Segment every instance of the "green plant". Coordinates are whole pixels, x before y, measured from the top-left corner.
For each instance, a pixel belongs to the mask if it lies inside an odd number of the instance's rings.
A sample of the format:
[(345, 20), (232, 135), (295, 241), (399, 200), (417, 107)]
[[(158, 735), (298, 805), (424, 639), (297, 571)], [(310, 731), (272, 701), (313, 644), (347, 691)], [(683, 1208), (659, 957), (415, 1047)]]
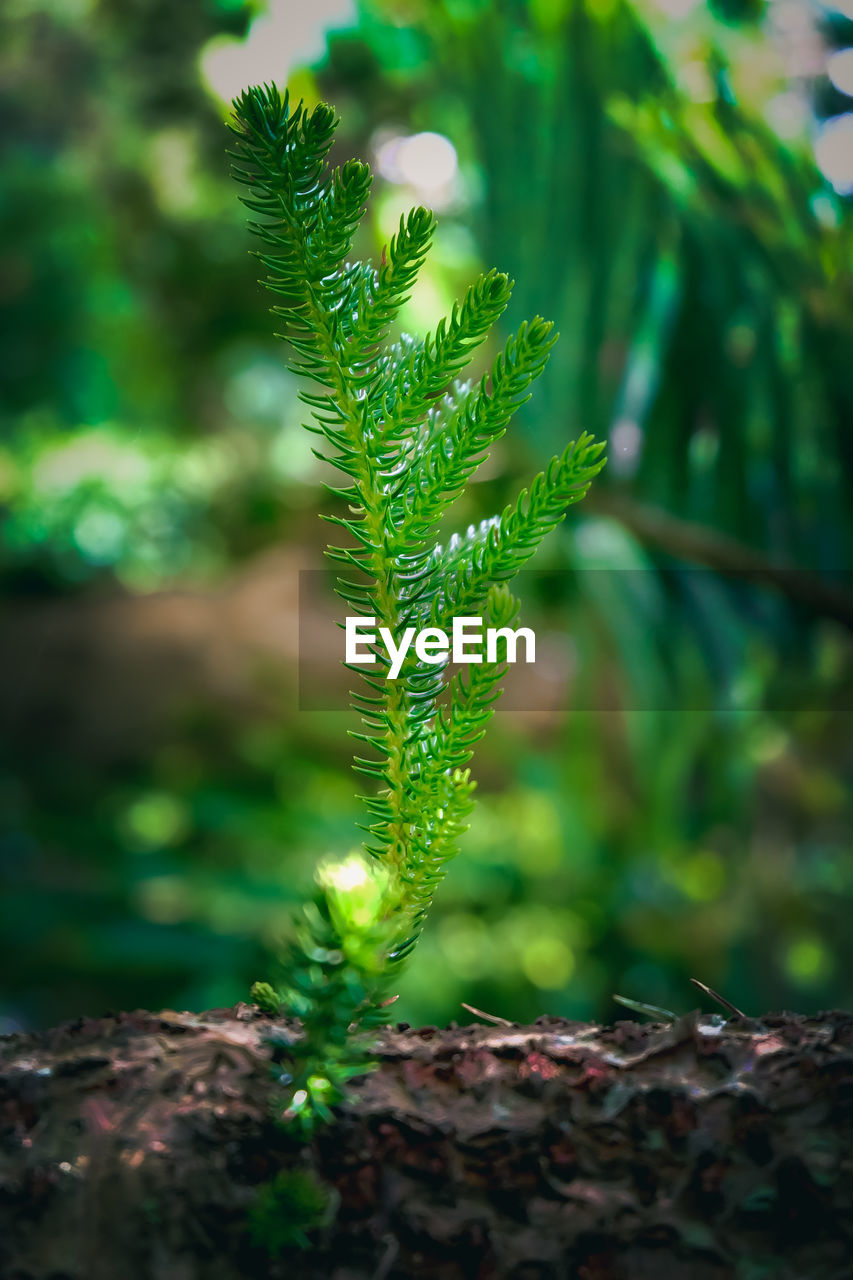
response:
[[(350, 537), (348, 545), (328, 548), (329, 557), (352, 573), (338, 582), (338, 592), (356, 614), (373, 618), (398, 642), (409, 627), (448, 629), (454, 618), (478, 611), (489, 628), (509, 628), (519, 609), (506, 584), (585, 491), (602, 464), (601, 446), (586, 434), (570, 444), (502, 513), (439, 545), (437, 527), (545, 368), (556, 334), (541, 317), (521, 325), (477, 385), (459, 380), (509, 302), (512, 282), (494, 269), (481, 276), (433, 333), (420, 340), (390, 332), (417, 278), (433, 237), (435, 218), (425, 208), (412, 209), (383, 253), (380, 267), (347, 258), (366, 207), (372, 177), (367, 165), (355, 159), (332, 171), (326, 163), (338, 120), (325, 103), (308, 112), (271, 87), (249, 89), (235, 103), (235, 177), (249, 189), (242, 201), (261, 218), (250, 225), (266, 246), (258, 252), (293, 354), (293, 368), (317, 386), (301, 396), (314, 412), (312, 430), (325, 442), (323, 456), (348, 477), (348, 486), (334, 490), (348, 514), (327, 517)], [(310, 1123), (340, 1097), (343, 1081), (364, 1061), (349, 1050), (348, 1031), (380, 1018), (389, 982), (410, 953), (466, 823), (474, 788), (467, 763), (493, 712), (507, 662), (486, 660), (450, 677), (446, 662), (430, 663), (409, 650), (395, 680), (381, 646), (372, 646), (375, 662), (368, 673), (357, 667), (367, 689), (352, 695), (367, 730), (352, 734), (374, 754), (356, 757), (355, 768), (380, 785), (365, 801), (370, 818), (366, 847), (371, 863), (324, 869), (318, 894), (305, 908), (286, 959), (286, 987), (279, 993), (264, 987), (264, 1002), (300, 1014), (305, 1026), (286, 1114)]]
[(271, 1182), (261, 1186), (256, 1200), (249, 1214), (249, 1230), (253, 1242), (264, 1247), (273, 1257), (285, 1249), (309, 1247), (310, 1241), (306, 1232), (324, 1225), (334, 1213), (335, 1199), (329, 1188), (319, 1182), (309, 1169), (280, 1170)]

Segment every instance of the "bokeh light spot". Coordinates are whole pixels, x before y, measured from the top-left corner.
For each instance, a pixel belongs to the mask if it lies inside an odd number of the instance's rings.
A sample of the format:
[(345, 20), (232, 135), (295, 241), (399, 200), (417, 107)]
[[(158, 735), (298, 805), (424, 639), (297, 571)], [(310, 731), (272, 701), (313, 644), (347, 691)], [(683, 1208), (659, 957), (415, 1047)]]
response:
[(94, 508), (85, 512), (75, 524), (73, 538), (76, 546), (85, 559), (94, 564), (101, 565), (111, 564), (120, 557), (123, 547), (125, 535), (125, 522), (117, 512)]
[(831, 185), (841, 194), (853, 194), (853, 112), (848, 112), (824, 121), (815, 143), (815, 155), (818, 166)]
[(227, 104), (249, 85), (273, 82), (283, 86), (292, 68), (309, 64), (320, 58), (324, 50), (326, 31), (333, 27), (351, 26), (357, 18), (352, 0), (314, 0), (309, 4), (294, 4), (292, 0), (270, 0), (268, 7), (253, 20), (243, 41), (220, 36), (209, 41), (202, 50), (199, 61), (202, 77), (215, 95)]
[(467, 979), (475, 979), (488, 976), (492, 965), (492, 948), (488, 929), (484, 921), (475, 915), (467, 913), (454, 913), (441, 920), (438, 926), (439, 942), (447, 961), (460, 976)]
[(614, 424), (610, 433), (610, 452), (611, 464), (616, 473), (622, 476), (630, 476), (636, 471), (643, 440), (642, 430), (637, 422), (629, 418), (620, 418)]
[(178, 844), (188, 832), (190, 825), (190, 815), (186, 804), (179, 798), (166, 793), (151, 793), (134, 801), (124, 815), (124, 826), (130, 838), (130, 842), (139, 852)]
[(853, 96), (853, 46), (836, 50), (828, 55), (826, 65), (827, 75), (836, 89), (849, 96)]
[(575, 965), (574, 953), (564, 941), (556, 936), (543, 935), (527, 940), (522, 953), (522, 967), (525, 974), (534, 985), (545, 990), (558, 990), (565, 986), (574, 971)]
[(832, 969), (832, 959), (824, 943), (817, 937), (807, 936), (794, 941), (787, 949), (784, 962), (787, 973), (794, 982), (802, 986), (808, 986), (819, 983), (827, 977)]
[(177, 876), (165, 875), (152, 877), (143, 881), (137, 886), (136, 895), (140, 914), (151, 922), (161, 924), (172, 924), (187, 919), (190, 913), (187, 887), (183, 879)]
[(678, 885), (686, 897), (697, 902), (708, 902), (718, 898), (725, 884), (726, 874), (724, 862), (718, 854), (710, 850), (699, 850), (686, 859), (676, 872)]
[(454, 181), (458, 171), (458, 160), (456, 150), (448, 138), (435, 132), (424, 132), (406, 136), (392, 136), (376, 143), (376, 165), (379, 172), (388, 182), (409, 186), (416, 195), (435, 208), (445, 207), (452, 197)]

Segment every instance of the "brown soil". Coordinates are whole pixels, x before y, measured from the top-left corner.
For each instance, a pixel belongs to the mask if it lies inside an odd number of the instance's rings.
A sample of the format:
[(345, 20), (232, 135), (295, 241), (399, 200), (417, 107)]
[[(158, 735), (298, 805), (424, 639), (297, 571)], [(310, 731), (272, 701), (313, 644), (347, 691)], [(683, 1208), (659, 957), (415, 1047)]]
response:
[[(7, 1280), (235, 1280), (239, 1277), (403, 1280), (407, 1277), (611, 1280), (846, 1280), (853, 1275), (853, 1016), (836, 1012), (806, 1018), (783, 1014), (726, 1023), (694, 1012), (671, 1026), (624, 1023), (608, 1028), (544, 1018), (531, 1027), (401, 1028), (384, 1034), (378, 1071), (354, 1083), (351, 1104), (305, 1148), (272, 1119), (278, 1093), (272, 1078), (270, 1035), (292, 1040), (297, 1029), (244, 1006), (201, 1014), (141, 1012), (74, 1022), (48, 1032), (0, 1039), (0, 1277)], [(283, 1169), (311, 1169), (331, 1191), (329, 1222), (310, 1232), (310, 1249), (290, 1248), (275, 1258), (253, 1241), (247, 1224), (260, 1187)]]

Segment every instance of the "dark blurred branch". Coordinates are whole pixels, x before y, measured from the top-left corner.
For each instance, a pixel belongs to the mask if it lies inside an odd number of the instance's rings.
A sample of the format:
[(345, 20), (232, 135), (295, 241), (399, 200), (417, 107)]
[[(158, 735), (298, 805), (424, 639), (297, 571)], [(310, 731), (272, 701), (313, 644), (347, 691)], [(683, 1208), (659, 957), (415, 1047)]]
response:
[(680, 519), (658, 508), (638, 503), (626, 498), (599, 492), (587, 498), (587, 512), (614, 518), (646, 546), (681, 560), (701, 564), (721, 574), (743, 577), (776, 588), (793, 604), (821, 617), (831, 618), (853, 631), (853, 595), (817, 575), (792, 565), (773, 561), (764, 554), (711, 528)]

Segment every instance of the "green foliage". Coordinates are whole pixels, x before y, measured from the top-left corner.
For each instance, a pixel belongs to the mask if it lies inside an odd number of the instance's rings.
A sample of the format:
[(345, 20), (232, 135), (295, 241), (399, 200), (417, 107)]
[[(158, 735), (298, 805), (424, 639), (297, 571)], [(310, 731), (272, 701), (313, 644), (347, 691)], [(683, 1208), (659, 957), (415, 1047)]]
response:
[(281, 1007), (281, 999), (278, 993), (269, 982), (258, 981), (252, 984), (250, 993), (252, 1001), (264, 1012), (275, 1014), (279, 1012)]
[[(293, 368), (324, 390), (303, 393), (325, 446), (320, 455), (349, 477), (349, 487), (337, 491), (349, 514), (328, 518), (351, 538), (347, 545), (328, 548), (331, 558), (359, 575), (339, 581), (338, 592), (351, 608), (390, 630), (397, 643), (407, 628), (448, 624), (452, 616), (482, 609), (486, 624), (500, 629), (514, 620), (518, 608), (506, 585), (602, 467), (601, 446), (585, 435), (570, 445), (500, 514), (467, 534), (436, 545), (436, 528), (544, 369), (556, 335), (542, 318), (521, 325), (475, 389), (459, 379), (507, 306), (512, 283), (494, 269), (480, 276), (435, 330), (421, 340), (389, 334), (427, 253), (435, 226), (432, 215), (419, 207), (402, 220), (379, 269), (347, 258), (365, 209), (372, 176), (366, 164), (352, 159), (333, 171), (326, 164), (337, 122), (325, 103), (308, 112), (272, 86), (248, 90), (235, 104), (236, 178), (249, 189), (242, 201), (264, 220), (251, 226), (268, 247), (257, 256), (269, 273), (264, 284), (285, 301), (273, 308), (294, 355)], [(470, 811), (473, 785), (466, 767), (499, 695), (506, 664), (486, 661), (450, 681), (448, 703), (438, 705), (447, 681), (446, 664), (427, 663), (409, 654), (397, 679), (388, 679), (388, 658), (377, 648), (376, 661), (354, 701), (368, 731), (353, 734), (373, 752), (354, 761), (359, 772), (380, 783), (379, 793), (365, 798), (370, 817), (366, 850), (390, 874), (389, 886), (366, 929), (379, 928), (385, 964), (377, 963), (374, 943), (347, 955), (346, 937), (322, 893), (307, 910), (286, 965), (291, 988), (289, 1005), (303, 1016), (309, 1056), (341, 1053), (349, 1028), (376, 999), (371, 988), (385, 968), (393, 971), (410, 954)], [(326, 1118), (327, 1109), (318, 1079), (330, 1098), (337, 1097), (339, 1081), (312, 1060), (302, 1071), (296, 1094), (306, 1112)]]
[(371, 1066), (369, 1029), (382, 1021), (381, 993), (385, 984), (386, 957), (393, 940), (387, 921), (390, 882), (382, 867), (368, 864), (357, 854), (339, 863), (324, 863), (317, 871), (318, 887), (313, 897), (303, 904), (292, 921), (291, 932), (280, 959), (282, 978), (277, 1000), (270, 984), (259, 984), (264, 1007), (300, 1018), (302, 1037), (286, 1044), (288, 1068), (279, 1072), (279, 1080), (287, 1089), (287, 1101), (281, 1116), (309, 1135), (317, 1121), (331, 1120), (331, 1108), (343, 1099), (346, 1082)]
[(250, 1214), (249, 1225), (252, 1239), (274, 1256), (291, 1247), (309, 1248), (310, 1242), (306, 1232), (327, 1223), (333, 1203), (328, 1189), (321, 1185), (309, 1170), (281, 1170), (271, 1182), (261, 1187)]

